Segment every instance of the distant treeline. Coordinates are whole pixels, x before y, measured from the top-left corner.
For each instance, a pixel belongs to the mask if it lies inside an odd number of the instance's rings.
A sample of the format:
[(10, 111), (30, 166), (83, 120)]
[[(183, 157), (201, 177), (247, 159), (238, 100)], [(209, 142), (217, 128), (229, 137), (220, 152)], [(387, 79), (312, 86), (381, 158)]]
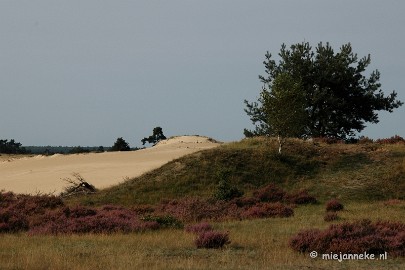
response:
[[(80, 146), (28, 146), (22, 147), (22, 144), (12, 139), (10, 141), (6, 140), (0, 140), (0, 154), (40, 154), (44, 155), (63, 154), (68, 154), (87, 153), (94, 152), (98, 153), (108, 151), (134, 151), (139, 150), (145, 148), (132, 147), (120, 136), (111, 147), (97, 146), (88, 146), (84, 147)], [(161, 127), (154, 127), (152, 135), (141, 140), (144, 146), (146, 142), (155, 144), (161, 140), (167, 139), (164, 135)]]
[[(89, 146), (73, 146), (75, 147), (69, 146), (25, 146), (25, 150), (26, 149), (28, 153), (35, 154), (49, 155), (58, 154), (67, 154), (90, 153), (99, 153), (109, 151), (115, 151), (112, 147), (96, 146), (91, 147)], [(130, 152), (131, 151), (139, 150), (141, 148), (130, 148)]]
[[(128, 144), (121, 138), (120, 138), (125, 144), (126, 148), (122, 149), (119, 144), (117, 146), (117, 141), (112, 147), (96, 146), (24, 146), (23, 148), (21, 143), (17, 142), (13, 139), (10, 140), (6, 139), (0, 139), (0, 154), (40, 154), (44, 155), (63, 154), (71, 154), (96, 152), (97, 153), (108, 151), (133, 151), (141, 149), (139, 148), (130, 148)], [(119, 142), (121, 140), (116, 140)]]
[(20, 147), (22, 146), (21, 143), (17, 142), (13, 139), (12, 138), (9, 142), (6, 138), (5, 140), (1, 139), (0, 140), (0, 153), (11, 154), (24, 154), (30, 152), (24, 147)]
[(105, 147), (101, 146), (95, 147), (91, 147), (73, 146), (75, 147), (69, 146), (27, 146), (23, 147), (30, 153), (35, 154), (43, 154), (47, 155), (58, 154), (68, 154), (81, 153), (100, 152), (109, 151), (111, 147)]

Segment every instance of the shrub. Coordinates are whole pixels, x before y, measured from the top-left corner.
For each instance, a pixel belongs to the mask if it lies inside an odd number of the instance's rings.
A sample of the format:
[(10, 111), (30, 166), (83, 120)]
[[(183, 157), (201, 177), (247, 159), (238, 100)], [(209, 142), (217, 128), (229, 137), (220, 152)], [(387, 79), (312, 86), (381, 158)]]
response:
[(158, 223), (160, 227), (169, 228), (169, 227), (174, 228), (182, 228), (185, 226), (179, 220), (171, 216), (167, 215), (165, 216), (147, 216), (141, 219), (144, 221), (151, 221), (156, 222)]
[(368, 137), (362, 136), (358, 139), (357, 143), (360, 144), (369, 144), (374, 142), (374, 140)]
[(97, 209), (88, 208), (80, 206), (72, 208), (65, 208), (46, 213), (43, 217), (42, 222), (32, 223), (32, 227), (30, 230), (30, 234), (74, 234), (97, 233), (110, 233), (121, 232), (125, 233), (149, 230), (154, 230), (160, 227), (159, 223), (155, 221), (144, 221), (138, 218), (133, 211), (123, 208), (112, 208), (112, 207)]
[(332, 221), (340, 219), (339, 218), (336, 212), (326, 212), (325, 216), (324, 217), (324, 221), (328, 222)]
[(17, 195), (8, 191), (7, 193), (1, 193), (0, 198), (0, 205), (3, 209), (7, 209), (22, 213), (29, 215), (39, 214), (43, 213), (48, 209), (54, 209), (64, 205), (63, 201), (58, 197), (46, 195), (34, 195), (36, 196), (28, 195)]
[(326, 211), (334, 211), (334, 212), (343, 210), (344, 208), (343, 204), (341, 204), (337, 199), (333, 199), (329, 201), (326, 204)]
[(253, 196), (263, 202), (281, 202), (284, 198), (286, 196), (286, 192), (284, 191), (280, 188), (273, 184), (270, 184), (258, 190), (253, 192)]
[(67, 207), (62, 210), (66, 217), (69, 218), (77, 218), (90, 216), (94, 216), (97, 214), (97, 210), (82, 206), (76, 206), (72, 208)]
[(14, 193), (10, 192), (6, 192), (0, 191), (0, 206), (4, 206), (9, 204), (11, 202), (15, 200), (16, 195)]
[(289, 244), (292, 249), (301, 252), (308, 252), (314, 250), (320, 253), (354, 253), (358, 254), (366, 252), (369, 254), (382, 254), (386, 252), (393, 257), (405, 257), (405, 223), (380, 221), (373, 224), (369, 219), (356, 222), (330, 225), (329, 228), (323, 231), (316, 229), (305, 230), (290, 238)]
[(238, 207), (250, 207), (255, 205), (260, 202), (259, 199), (252, 197), (242, 197), (240, 198), (236, 198), (231, 201), (231, 203), (236, 205)]
[(247, 209), (243, 212), (242, 217), (247, 218), (258, 218), (279, 217), (289, 217), (293, 215), (293, 209), (282, 204), (278, 202), (279, 203), (259, 203), (254, 206)]
[(336, 144), (341, 144), (345, 142), (346, 141), (333, 137), (316, 137), (318, 138), (313, 138), (313, 141), (317, 143)]
[(114, 144), (110, 149), (110, 151), (129, 151), (131, 150), (129, 144), (121, 137), (119, 137)]
[(379, 139), (376, 140), (377, 143), (382, 144), (403, 144), (405, 143), (405, 139), (400, 136), (396, 135), (389, 138)]
[(286, 195), (286, 201), (290, 203), (297, 204), (313, 204), (317, 203), (317, 199), (313, 196), (308, 194), (309, 193), (305, 190), (302, 190), (295, 193), (289, 194)]
[(202, 232), (211, 231), (213, 230), (213, 228), (209, 223), (205, 222), (203, 222), (199, 223), (190, 225), (187, 225), (185, 229), (186, 232), (198, 234)]
[(205, 231), (200, 233), (199, 233), (195, 241), (195, 244), (197, 248), (222, 248), (225, 244), (229, 244), (230, 243), (229, 239), (229, 235), (227, 232), (211, 231)]
[(386, 206), (389, 206), (400, 205), (404, 202), (403, 201), (398, 199), (390, 199), (385, 201), (382, 203)]
[(229, 178), (230, 172), (225, 170), (226, 171), (221, 171), (217, 173), (220, 180), (216, 190), (214, 194), (214, 198), (218, 200), (222, 200), (227, 201), (231, 200), (235, 198), (241, 197), (243, 196), (243, 192), (238, 189), (238, 188), (231, 185), (229, 181)]
[(13, 233), (28, 230), (29, 226), (28, 225), (28, 220), (25, 214), (12, 210), (8, 210), (0, 209), (0, 233)]

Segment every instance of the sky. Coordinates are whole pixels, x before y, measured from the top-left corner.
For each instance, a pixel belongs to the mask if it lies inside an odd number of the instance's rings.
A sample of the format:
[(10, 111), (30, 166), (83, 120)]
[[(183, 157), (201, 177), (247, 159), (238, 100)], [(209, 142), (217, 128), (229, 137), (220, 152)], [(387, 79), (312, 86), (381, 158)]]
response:
[[(24, 145), (85, 146), (110, 146), (121, 136), (132, 146), (141, 146), (141, 139), (150, 135), (154, 127), (161, 126), (166, 136), (183, 135), (204, 135), (223, 141), (235, 141), (243, 138), (243, 128), (254, 128), (244, 110), (244, 100), (256, 101), (262, 87), (257, 75), (264, 74), (264, 56), (267, 50), (276, 57), (283, 43), (289, 45), (308, 41), (314, 48), (319, 42), (329, 42), (336, 51), (344, 44), (350, 42), (354, 51), (361, 57), (371, 54), (371, 64), (364, 74), (368, 76), (375, 68), (380, 71), (382, 88), (386, 95), (396, 90), (399, 100), (405, 101), (405, 91), (402, 81), (405, 76), (405, 37), (403, 27), (405, 23), (405, 1), (345, 0), (336, 1), (320, 0), (293, 1), (251, 0), (181, 0), (110, 1), (100, 0), (0, 0), (0, 139), (16, 139)], [(360, 134), (373, 138), (386, 138), (396, 134), (405, 137), (405, 105), (391, 113), (379, 112), (380, 124), (371, 124)]]

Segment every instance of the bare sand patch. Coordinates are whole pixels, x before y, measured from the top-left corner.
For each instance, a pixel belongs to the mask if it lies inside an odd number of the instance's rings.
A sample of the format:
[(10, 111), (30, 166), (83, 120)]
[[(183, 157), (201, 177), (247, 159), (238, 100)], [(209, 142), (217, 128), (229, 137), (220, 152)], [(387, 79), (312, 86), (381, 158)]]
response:
[(27, 157), (0, 162), (0, 190), (12, 191), (16, 193), (29, 193), (34, 194), (39, 192), (59, 194), (67, 184), (61, 179), (66, 178), (73, 178), (72, 173), (78, 173), (87, 181), (100, 189), (118, 184), (126, 179), (139, 176), (146, 172), (157, 168), (174, 159), (202, 150), (217, 147), (219, 143), (207, 137), (197, 136), (178, 136), (159, 142), (156, 146), (149, 148), (136, 151), (126, 152), (111, 152), (67, 155), (41, 156)]

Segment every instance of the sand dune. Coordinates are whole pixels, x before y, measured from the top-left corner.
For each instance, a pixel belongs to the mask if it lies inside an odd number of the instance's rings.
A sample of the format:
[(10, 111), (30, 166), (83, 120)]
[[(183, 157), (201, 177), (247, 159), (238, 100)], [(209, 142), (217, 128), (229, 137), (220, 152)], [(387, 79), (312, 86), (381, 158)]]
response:
[(178, 136), (159, 142), (156, 146), (141, 150), (130, 152), (111, 152), (67, 155), (37, 156), (19, 159), (13, 159), (9, 161), (4, 161), (0, 163), (0, 190), (12, 191), (18, 193), (29, 193), (34, 194), (39, 192), (59, 194), (67, 184), (61, 179), (68, 178), (74, 179), (72, 173), (79, 173), (84, 179), (92, 184), (97, 188), (104, 188), (118, 184), (128, 178), (139, 176), (148, 171), (155, 169), (176, 158), (205, 149), (216, 147), (219, 143), (207, 137), (197, 136)]

